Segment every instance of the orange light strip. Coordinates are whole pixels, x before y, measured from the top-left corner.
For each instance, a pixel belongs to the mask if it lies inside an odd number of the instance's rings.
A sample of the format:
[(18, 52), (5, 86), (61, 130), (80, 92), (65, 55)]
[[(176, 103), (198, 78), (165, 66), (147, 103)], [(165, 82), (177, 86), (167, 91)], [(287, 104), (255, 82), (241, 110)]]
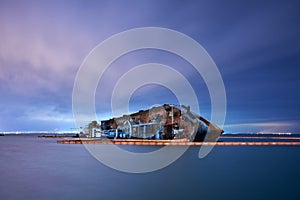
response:
[(274, 137), (258, 136), (227, 136), (223, 135), (225, 136), (221, 136), (218, 138), (226, 138), (235, 139), (233, 138), (242, 139), (276, 139), (280, 140), (278, 139), (283, 140), (300, 140), (300, 137)]
[(132, 140), (134, 141), (126, 140), (108, 140), (104, 141), (98, 140), (83, 140), (78, 139), (74, 140), (58, 140), (57, 143), (60, 144), (105, 144), (126, 145), (136, 145), (157, 146), (296, 146), (300, 145), (300, 142), (195, 142), (164, 140), (153, 141), (149, 140)]

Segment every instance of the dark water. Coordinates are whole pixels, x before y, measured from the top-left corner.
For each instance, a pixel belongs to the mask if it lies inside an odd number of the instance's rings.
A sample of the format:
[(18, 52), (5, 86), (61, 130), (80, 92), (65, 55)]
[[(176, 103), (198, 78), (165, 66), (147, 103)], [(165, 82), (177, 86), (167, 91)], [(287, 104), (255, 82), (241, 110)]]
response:
[(300, 199), (300, 146), (266, 146), (217, 147), (204, 159), (198, 159), (198, 153), (199, 147), (192, 147), (178, 160), (169, 166), (161, 170), (145, 174), (129, 174), (116, 171), (105, 166), (93, 158), (82, 145), (57, 145), (55, 139), (45, 139), (34, 136), (2, 136), (0, 140), (0, 199), (111, 199), (197, 199)]

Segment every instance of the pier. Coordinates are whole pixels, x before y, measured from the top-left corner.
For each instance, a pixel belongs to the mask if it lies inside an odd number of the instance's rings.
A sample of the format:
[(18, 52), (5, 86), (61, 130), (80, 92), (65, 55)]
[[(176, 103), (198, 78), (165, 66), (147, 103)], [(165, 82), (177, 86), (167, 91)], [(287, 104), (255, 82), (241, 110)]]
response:
[(171, 140), (152, 140), (130, 139), (119, 139), (105, 140), (97, 139), (84, 138), (80, 139), (70, 139), (58, 140), (57, 143), (60, 144), (88, 144), (109, 145), (135, 145), (156, 146), (296, 146), (300, 145), (299, 141), (292, 141), (287, 142), (283, 141), (273, 142), (268, 141), (264, 142), (256, 142), (252, 141), (246, 142), (192, 142), (180, 140), (181, 141)]

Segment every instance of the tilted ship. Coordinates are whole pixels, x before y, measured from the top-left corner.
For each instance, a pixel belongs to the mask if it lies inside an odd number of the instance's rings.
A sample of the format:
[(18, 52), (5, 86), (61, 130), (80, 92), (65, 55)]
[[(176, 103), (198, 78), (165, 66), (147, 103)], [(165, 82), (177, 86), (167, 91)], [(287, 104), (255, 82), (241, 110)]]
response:
[(178, 140), (176, 139), (198, 142), (205, 141), (214, 142), (224, 131), (220, 128), (203, 117), (191, 111), (189, 106), (180, 105), (180, 106), (165, 104), (161, 106), (156, 106), (146, 110), (140, 110), (140, 111), (129, 115), (125, 115), (107, 120), (101, 121), (100, 127), (94, 127), (90, 133), (90, 137), (106, 137), (111, 138), (134, 139), (165, 140)]

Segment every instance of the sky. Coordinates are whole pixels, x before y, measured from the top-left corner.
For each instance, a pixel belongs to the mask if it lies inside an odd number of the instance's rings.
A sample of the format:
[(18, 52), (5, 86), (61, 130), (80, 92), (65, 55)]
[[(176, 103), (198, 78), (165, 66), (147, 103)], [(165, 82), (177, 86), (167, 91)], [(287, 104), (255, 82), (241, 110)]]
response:
[[(300, 3), (291, 0), (273, 1), (170, 1), (159, 0), (145, 1), (76, 1), (6, 1), (0, 0), (0, 131), (69, 131), (75, 127), (72, 112), (72, 96), (73, 86), (77, 72), (89, 52), (101, 42), (113, 35), (133, 28), (146, 27), (162, 27), (178, 31), (187, 35), (202, 45), (217, 65), (224, 83), (227, 99), (227, 107), (226, 120), (223, 129), (227, 132), (286, 132), (299, 133), (300, 109), (300, 48)], [(97, 112), (101, 119), (110, 117), (109, 104), (111, 89), (116, 81), (128, 70), (136, 65), (151, 62), (163, 63), (172, 66), (190, 80), (199, 100), (201, 114), (210, 120), (211, 104), (209, 94), (201, 76), (196, 74), (192, 67), (185, 61), (167, 52), (149, 49), (131, 53), (120, 58), (109, 67), (103, 80), (99, 84), (95, 99)], [(166, 88), (155, 85), (145, 85), (138, 89), (131, 98), (132, 111), (146, 108), (154, 104), (175, 103), (174, 94)]]

